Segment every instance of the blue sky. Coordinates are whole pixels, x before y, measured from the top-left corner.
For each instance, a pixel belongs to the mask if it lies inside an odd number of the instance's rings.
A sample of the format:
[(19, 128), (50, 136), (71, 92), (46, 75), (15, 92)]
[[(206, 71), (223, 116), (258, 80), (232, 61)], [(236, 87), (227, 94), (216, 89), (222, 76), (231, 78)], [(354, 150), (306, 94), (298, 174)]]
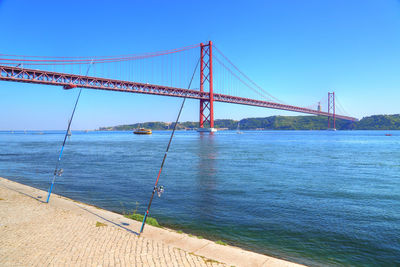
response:
[[(400, 2), (393, 0), (348, 0), (322, 1), (318, 0), (234, 1), (26, 1), (0, 0), (0, 22), (2, 26), (0, 48), (1, 54), (13, 54), (59, 56), (84, 56), (129, 54), (164, 50), (212, 40), (238, 67), (270, 93), (289, 104), (307, 106), (325, 97), (328, 91), (335, 91), (341, 103), (348, 113), (359, 118), (373, 114), (387, 114), (400, 113), (400, 66)], [(65, 91), (58, 87), (5, 82), (0, 82), (0, 130), (21, 129), (65, 129), (77, 91)], [(85, 90), (79, 104), (72, 129), (93, 129), (104, 126), (147, 121), (174, 121), (181, 99), (156, 96)], [(262, 117), (279, 114), (284, 115), (298, 114), (261, 108), (215, 103), (215, 117), (239, 119), (246, 117)], [(190, 99), (185, 107), (181, 120), (198, 120), (198, 102)]]

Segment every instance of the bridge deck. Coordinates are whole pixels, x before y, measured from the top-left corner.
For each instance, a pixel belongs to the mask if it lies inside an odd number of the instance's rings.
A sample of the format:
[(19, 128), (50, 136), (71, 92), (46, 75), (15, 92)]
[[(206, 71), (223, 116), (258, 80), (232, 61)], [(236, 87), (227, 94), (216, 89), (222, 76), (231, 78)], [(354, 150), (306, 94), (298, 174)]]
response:
[[(147, 94), (159, 95), (177, 97), (185, 97), (193, 99), (205, 100), (209, 100), (209, 93), (186, 89), (157, 85), (109, 79), (105, 78), (93, 77), (70, 74), (31, 69), (0, 65), (0, 80), (7, 81), (31, 83), (50, 85), (62, 86), (66, 89), (73, 87), (81, 87), (91, 89), (116, 91), (125, 92)], [(278, 103), (239, 97), (221, 94), (214, 94), (214, 101), (221, 102), (262, 107), (267, 108), (291, 111), (301, 113), (333, 117), (333, 114), (321, 111), (300, 107)], [(357, 121), (357, 119), (352, 117), (335, 114), (335, 118), (353, 121)]]

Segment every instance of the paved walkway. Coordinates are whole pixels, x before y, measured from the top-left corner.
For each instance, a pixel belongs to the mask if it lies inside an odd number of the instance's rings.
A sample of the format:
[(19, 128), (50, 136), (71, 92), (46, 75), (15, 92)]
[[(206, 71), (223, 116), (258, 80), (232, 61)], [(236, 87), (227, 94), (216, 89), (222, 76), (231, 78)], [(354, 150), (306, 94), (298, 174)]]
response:
[(209, 240), (199, 239), (167, 229), (161, 229), (146, 225), (145, 233), (138, 237), (135, 231), (139, 229), (141, 223), (125, 218), (120, 215), (54, 195), (48, 204), (42, 202), (46, 195), (43, 191), (0, 178), (0, 266), (232, 266), (300, 266), (292, 263), (229, 246), (218, 245)]

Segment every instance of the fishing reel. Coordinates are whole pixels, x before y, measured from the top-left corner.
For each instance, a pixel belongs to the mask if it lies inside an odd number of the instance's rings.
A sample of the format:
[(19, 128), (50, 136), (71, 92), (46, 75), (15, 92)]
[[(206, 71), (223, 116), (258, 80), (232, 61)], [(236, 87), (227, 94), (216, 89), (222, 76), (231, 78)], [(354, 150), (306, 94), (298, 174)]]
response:
[(164, 186), (159, 186), (154, 188), (157, 193), (158, 197), (162, 197), (161, 196), (164, 191)]
[(57, 176), (61, 176), (63, 172), (63, 170), (61, 167), (60, 169), (56, 169), (54, 172), (54, 175)]

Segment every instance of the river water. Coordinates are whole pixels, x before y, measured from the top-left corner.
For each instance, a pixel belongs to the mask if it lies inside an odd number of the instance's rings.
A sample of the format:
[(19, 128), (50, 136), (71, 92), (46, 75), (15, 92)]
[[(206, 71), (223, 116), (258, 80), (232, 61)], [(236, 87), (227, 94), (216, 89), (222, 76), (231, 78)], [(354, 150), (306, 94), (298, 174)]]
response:
[[(242, 135), (230, 130), (211, 135), (188, 131), (178, 131), (174, 139), (160, 181), (166, 190), (160, 198), (156, 197), (151, 210), (151, 216), (156, 217), (160, 224), (214, 240), (222, 240), (228, 243), (265, 254), (315, 266), (338, 265), (400, 265), (400, 131), (245, 131)], [(62, 162), (64, 173), (56, 182), (54, 193), (117, 212), (132, 212), (138, 206), (138, 212), (143, 212), (149, 199), (170, 134), (166, 131), (156, 131), (150, 136), (134, 135), (130, 132), (72, 132), (72, 138), (67, 142)], [(63, 137), (62, 132), (45, 132), (41, 134), (33, 132), (0, 132), (0, 176), (42, 189), (47, 190), (50, 182)]]

